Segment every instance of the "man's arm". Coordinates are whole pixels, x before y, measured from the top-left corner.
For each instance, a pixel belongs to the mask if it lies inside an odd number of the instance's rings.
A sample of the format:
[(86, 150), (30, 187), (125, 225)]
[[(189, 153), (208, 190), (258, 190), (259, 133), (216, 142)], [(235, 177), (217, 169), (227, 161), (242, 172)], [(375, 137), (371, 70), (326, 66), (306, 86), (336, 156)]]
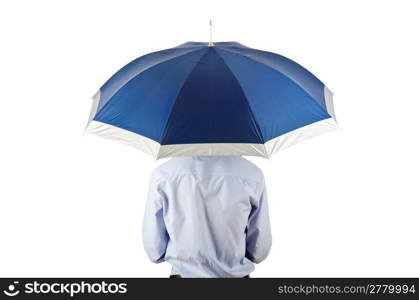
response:
[(255, 263), (259, 263), (267, 257), (271, 248), (272, 240), (269, 216), (266, 192), (266, 186), (263, 180), (259, 188), (259, 194), (257, 199), (253, 199), (252, 208), (248, 222), (246, 240), (246, 257)]
[(149, 188), (144, 217), (142, 229), (144, 247), (147, 254), (151, 261), (158, 263), (163, 262), (169, 238), (165, 225), (163, 217), (163, 204), (165, 200), (165, 195), (160, 184), (152, 174)]

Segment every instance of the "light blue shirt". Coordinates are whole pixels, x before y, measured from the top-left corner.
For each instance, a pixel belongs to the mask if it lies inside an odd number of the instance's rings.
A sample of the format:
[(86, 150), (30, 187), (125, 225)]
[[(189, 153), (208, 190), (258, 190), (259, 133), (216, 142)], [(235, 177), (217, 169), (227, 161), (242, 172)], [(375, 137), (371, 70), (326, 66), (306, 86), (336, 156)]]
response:
[(183, 277), (244, 277), (254, 270), (253, 263), (259, 263), (267, 257), (271, 246), (271, 235), (265, 184), (263, 175), (260, 169), (246, 159), (236, 156), (184, 157), (174, 158), (164, 163), (153, 171), (151, 179), (143, 224), (143, 240), (145, 249), (150, 259), (157, 263), (167, 260), (172, 266), (172, 272), (179, 273)]

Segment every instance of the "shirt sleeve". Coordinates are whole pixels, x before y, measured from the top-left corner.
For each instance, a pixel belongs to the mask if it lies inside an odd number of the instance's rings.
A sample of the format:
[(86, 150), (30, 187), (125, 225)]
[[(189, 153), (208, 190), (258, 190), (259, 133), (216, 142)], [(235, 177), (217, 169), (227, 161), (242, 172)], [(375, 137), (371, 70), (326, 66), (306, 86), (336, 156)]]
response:
[(255, 263), (259, 263), (267, 257), (271, 248), (272, 240), (268, 208), (266, 188), (265, 184), (263, 180), (259, 187), (258, 199), (253, 199), (251, 214), (249, 215), (246, 238), (246, 257)]
[(165, 195), (162, 187), (162, 183), (160, 182), (152, 175), (147, 198), (143, 223), (142, 228), (143, 242), (145, 250), (150, 260), (156, 263), (163, 262), (169, 238), (163, 218), (164, 213), (163, 210), (163, 206), (165, 199)]

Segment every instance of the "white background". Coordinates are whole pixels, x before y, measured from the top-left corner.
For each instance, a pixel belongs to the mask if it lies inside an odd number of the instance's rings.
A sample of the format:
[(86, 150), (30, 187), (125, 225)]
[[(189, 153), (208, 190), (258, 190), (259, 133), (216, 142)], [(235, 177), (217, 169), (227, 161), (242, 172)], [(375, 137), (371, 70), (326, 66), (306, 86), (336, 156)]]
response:
[(270, 161), (257, 158), (251, 159), (264, 170), (267, 182), (274, 242), (270, 257), (256, 268), (253, 277), (302, 276), (419, 276), (418, 116), (419, 112), (418, 85), (419, 73), (418, 6), (412, 1), (159, 1), (1, 1), (0, 8), (0, 109), (1, 142), (0, 151), (0, 276), (112, 276), (167, 277), (170, 271), (168, 263), (156, 265), (149, 262), (142, 247), (140, 230), (149, 175), (160, 162), (134, 149), (96, 136), (82, 135), (90, 110), (90, 98), (111, 75), (134, 58), (149, 52), (172, 47), (187, 41), (208, 41), (208, 18), (213, 18), (214, 41), (238, 41), (248, 46), (280, 53), (303, 65), (319, 77), (335, 94), (335, 108), (342, 131), (324, 135), (277, 153)]

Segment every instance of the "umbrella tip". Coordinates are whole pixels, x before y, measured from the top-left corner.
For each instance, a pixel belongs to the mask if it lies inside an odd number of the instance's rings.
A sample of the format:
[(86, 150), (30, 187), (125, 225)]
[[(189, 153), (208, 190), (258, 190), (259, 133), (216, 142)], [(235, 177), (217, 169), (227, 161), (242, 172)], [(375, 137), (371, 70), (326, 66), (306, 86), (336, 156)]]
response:
[(212, 19), (210, 19), (209, 22), (209, 27), (210, 31), (209, 40), (208, 47), (213, 47), (214, 45), (212, 41)]

